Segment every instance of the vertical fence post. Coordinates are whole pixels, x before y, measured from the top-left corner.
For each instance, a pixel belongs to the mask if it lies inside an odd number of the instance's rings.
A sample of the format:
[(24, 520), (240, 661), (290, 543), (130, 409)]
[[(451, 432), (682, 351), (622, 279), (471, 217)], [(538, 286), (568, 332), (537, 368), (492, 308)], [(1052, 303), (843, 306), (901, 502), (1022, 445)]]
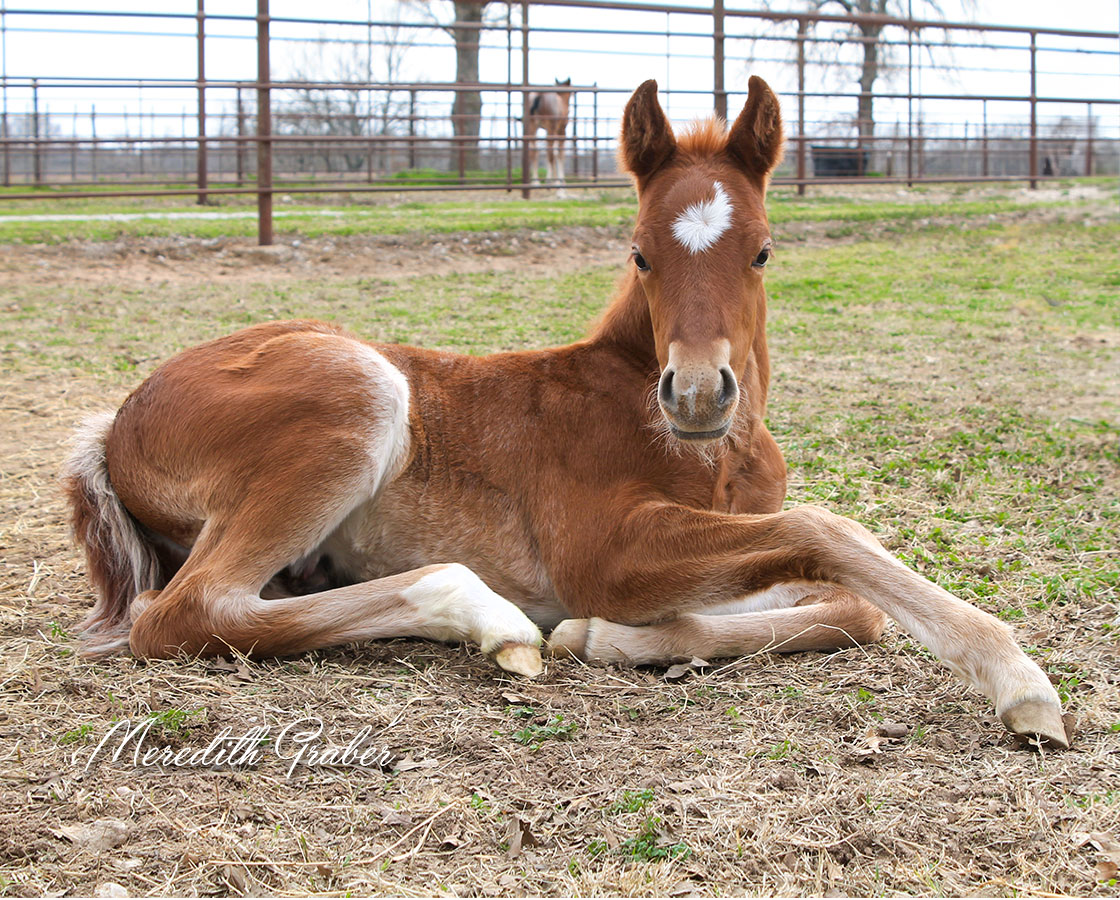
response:
[(408, 147), (409, 169), (417, 169), (417, 163), (416, 144), (414, 139), (416, 134), (416, 90), (412, 89), (409, 93), (409, 109), (408, 122), (409, 136)]
[(592, 116), (592, 179), (597, 182), (599, 175), (598, 122), (598, 89), (597, 81), (594, 85)]
[(10, 137), (8, 115), (8, 85), (6, 49), (7, 35), (6, 3), (0, 0), (0, 77), (2, 77), (2, 122), (4, 186), (11, 186), (10, 148), (9, 141)]
[(237, 140), (235, 144), (236, 183), (238, 187), (243, 186), (245, 174), (244, 158), (245, 146), (244, 140), (245, 134), (245, 120), (241, 87), (239, 85), (236, 90), (236, 128)]
[(206, 134), (205, 80), (205, 21), (204, 0), (197, 0), (197, 74), (198, 78), (197, 95), (197, 119), (198, 125), (197, 170), (198, 204), (203, 205), (209, 203), (206, 189), (208, 185), (208, 174)]
[(1087, 127), (1086, 152), (1085, 175), (1090, 177), (1093, 173), (1093, 128), (1092, 105), (1090, 102), (1087, 106)]
[(713, 74), (714, 104), (716, 115), (726, 121), (727, 115), (727, 96), (724, 77), (725, 73), (725, 17), (724, 0), (714, 0), (712, 9), (713, 23), (713, 60), (714, 70)]
[(258, 225), (258, 243), (263, 246), (273, 244), (272, 197), (272, 159), (270, 91), (270, 34), (269, 0), (257, 0), (257, 47), (258, 53), (257, 94), (257, 165)]
[(39, 106), (38, 79), (32, 78), (33, 101), (32, 122), (33, 154), (33, 176), (35, 185), (41, 185), (42, 177), (41, 147), (39, 137)]
[(71, 141), (71, 157), (70, 161), (71, 175), (71, 182), (77, 181), (77, 166), (78, 144), (77, 134), (78, 120), (78, 114), (76, 108), (72, 112)]
[(522, 166), (522, 199), (529, 199), (531, 195), (529, 184), (531, 179), (529, 169), (529, 142), (536, 138), (532, 135), (528, 134), (525, 127), (528, 120), (529, 106), (529, 0), (521, 0), (521, 8), (522, 22), (521, 26), (522, 38), (522, 99), (523, 103), (522, 120), (522, 150), (521, 154)]
[(1030, 35), (1030, 116), (1029, 161), (1030, 189), (1036, 189), (1038, 185), (1037, 110), (1037, 72), (1036, 61), (1037, 49), (1036, 32), (1032, 31)]
[(11, 151), (8, 145), (8, 76), (4, 74), (3, 83), (3, 187), (11, 187)]
[(579, 172), (579, 150), (578, 135), (579, 125), (578, 102), (578, 92), (571, 93), (571, 113), (570, 118), (572, 129), (571, 148), (572, 176), (578, 178)]
[(145, 163), (143, 121), (142, 92), (138, 101), (138, 110), (136, 115), (138, 127), (138, 134), (137, 141), (134, 145), (137, 152), (140, 180), (143, 181), (145, 173)]
[(98, 178), (98, 147), (96, 123), (96, 109), (95, 105), (91, 105), (90, 119), (91, 131), (91, 175), (92, 181), (97, 182)]
[(465, 185), (466, 181), (467, 136), (463, 135), (453, 135), (453, 140), (457, 141), (456, 146), (457, 167), (459, 183), (461, 185)]
[[(907, 102), (908, 118), (906, 150), (907, 162), (907, 187), (913, 187), (913, 53), (913, 41), (914, 31), (912, 23), (907, 25)], [(912, 12), (908, 11), (908, 19), (912, 19)]]
[(506, 187), (507, 193), (512, 192), (512, 168), (513, 160), (512, 156), (513, 130), (512, 107), (512, 11), (513, 5), (512, 0), (507, 0), (506, 7), (507, 63), (507, 73), (506, 148)]
[[(373, 35), (372, 0), (367, 0), (366, 8), (367, 24), (366, 71), (367, 93), (367, 120), (366, 127), (370, 130), (367, 160), (367, 175), (368, 183), (373, 184), (375, 141), (374, 127), (374, 93), (371, 84), (373, 80), (372, 75)], [(388, 91), (385, 97), (384, 115), (382, 119), (381, 136), (386, 138), (390, 132), (388, 124), (392, 101), (392, 92)], [(387, 159), (383, 144), (378, 146), (381, 158), (379, 162), (382, 169), (392, 166), (392, 144), (388, 148)], [(390, 68), (387, 80), (392, 80), (392, 73)]]
[(983, 115), (982, 150), (982, 174), (985, 178), (989, 176), (989, 158), (988, 131), (987, 100), (982, 101)]
[(925, 151), (924, 118), (920, 110), (917, 122), (917, 157), (918, 171), (917, 176), (919, 180), (923, 179), (925, 175), (925, 159), (924, 155)]
[(797, 163), (798, 195), (804, 195), (806, 191), (806, 134), (805, 111), (805, 43), (808, 24), (807, 19), (801, 17), (798, 21), (797, 52), (798, 82), (798, 120)]

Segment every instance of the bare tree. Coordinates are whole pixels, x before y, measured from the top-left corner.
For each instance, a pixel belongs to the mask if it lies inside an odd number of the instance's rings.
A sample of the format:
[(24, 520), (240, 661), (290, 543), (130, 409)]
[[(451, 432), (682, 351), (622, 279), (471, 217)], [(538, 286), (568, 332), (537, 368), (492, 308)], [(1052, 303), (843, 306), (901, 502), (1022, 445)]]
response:
[[(945, 11), (939, 0), (801, 0), (802, 11), (809, 13), (841, 13), (854, 17), (851, 22), (808, 22), (809, 32), (833, 45), (856, 44), (858, 48), (859, 88), (856, 122), (861, 147), (874, 137), (874, 93), (876, 83), (890, 62), (891, 47), (883, 41), (884, 17), (906, 19), (912, 11), (916, 18), (932, 21), (945, 20)], [(963, 7), (971, 13), (975, 8), (975, 0), (963, 0)], [(774, 5), (767, 2), (767, 9)]]
[[(362, 93), (355, 89), (332, 89), (302, 87), (287, 90), (275, 113), (276, 131), (281, 134), (327, 138), (364, 136), (368, 134), (369, 115)], [(304, 60), (292, 70), (289, 80), (300, 82), (317, 82), (358, 83), (364, 80), (365, 64), (355, 53), (343, 54), (332, 53), (333, 46), (323, 39), (312, 44), (304, 54)], [(341, 142), (326, 140), (314, 143), (314, 154), (322, 158), (328, 172), (333, 172), (340, 157), (345, 169), (353, 172), (361, 169), (367, 163), (364, 149), (359, 142)]]
[[(457, 86), (478, 84), (480, 78), (479, 55), (482, 31), (497, 24), (486, 12), (491, 0), (408, 0), (409, 5), (423, 13), (427, 20), (450, 35), (455, 45), (456, 63), (455, 81)], [(478, 168), (478, 141), (481, 129), (482, 96), (480, 90), (460, 87), (456, 91), (452, 109), (453, 132), (465, 161), (465, 168)]]
[[(416, 30), (405, 27), (401, 20), (401, 5), (396, 4), (390, 24), (377, 27), (378, 40), (376, 45), (380, 51), (379, 66), (373, 64), (372, 39), (367, 57), (367, 77), (369, 81), (378, 80), (388, 85), (398, 84), (405, 80), (404, 75), (405, 58), (416, 37)], [(410, 106), (406, 96), (390, 88), (383, 91), (371, 91), (369, 101), (371, 132), (381, 137), (407, 133), (409, 129)], [(385, 168), (385, 152), (378, 152), (379, 167)]]
[[(375, 36), (372, 30), (366, 41), (328, 39), (322, 36), (304, 49), (301, 59), (292, 66), (289, 80), (300, 82), (330, 82), (354, 87), (338, 88), (301, 87), (288, 90), (278, 105), (276, 118), (278, 133), (324, 137), (365, 137), (403, 132), (407, 117), (407, 101), (398, 98), (393, 90), (362, 90), (358, 85), (381, 81), (390, 85), (400, 80), (405, 56), (413, 38), (401, 27), (398, 19), (396, 23), (379, 27)], [(328, 171), (334, 171), (339, 159), (346, 171), (356, 172), (369, 164), (369, 144), (361, 141), (323, 142), (316, 145), (316, 153), (324, 162)]]

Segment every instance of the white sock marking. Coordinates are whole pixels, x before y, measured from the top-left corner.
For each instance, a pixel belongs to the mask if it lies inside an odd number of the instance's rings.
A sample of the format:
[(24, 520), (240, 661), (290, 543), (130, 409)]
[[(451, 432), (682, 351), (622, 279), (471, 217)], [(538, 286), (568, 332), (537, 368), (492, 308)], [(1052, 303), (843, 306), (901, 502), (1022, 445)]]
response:
[(692, 204), (679, 214), (672, 226), (673, 233), (676, 239), (693, 254), (709, 248), (714, 245), (731, 224), (732, 206), (728, 196), (720, 182), (714, 182), (714, 196), (712, 200)]
[(540, 631), (515, 604), (494, 592), (469, 568), (460, 564), (448, 564), (444, 568), (424, 576), (400, 593), (402, 597), (423, 613), (426, 627), (425, 635), (440, 640), (450, 641), (469, 639), (477, 641), (484, 653), (490, 653), (506, 642), (541, 644)]

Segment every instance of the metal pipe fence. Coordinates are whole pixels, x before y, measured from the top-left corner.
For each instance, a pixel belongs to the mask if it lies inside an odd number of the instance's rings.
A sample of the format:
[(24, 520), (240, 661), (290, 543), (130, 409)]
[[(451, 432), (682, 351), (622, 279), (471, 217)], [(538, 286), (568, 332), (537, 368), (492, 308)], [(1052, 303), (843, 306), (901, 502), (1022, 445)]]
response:
[[(531, 92), (554, 88), (538, 74), (573, 75), (567, 136), (568, 190), (627, 184), (614, 162), (621, 109), (634, 86), (648, 76), (660, 78), (663, 104), (676, 124), (709, 112), (733, 116), (745, 98), (747, 68), (766, 77), (782, 99), (788, 134), (787, 156), (774, 181), (805, 189), (819, 184), (1024, 181), (1033, 187), (1050, 178), (1117, 173), (1120, 144), (1120, 52), (1115, 32), (726, 8), (723, 0), (706, 7), (599, 0), (478, 0), (488, 17), (476, 22), (436, 22), (383, 16), (329, 16), (271, 15), (269, 0), (256, 0), (256, 14), (217, 12), (196, 0), (194, 12), (9, 8), (0, 0), (0, 201), (87, 197), (191, 197), (204, 204), (251, 196), (258, 201), (261, 243), (272, 241), (271, 209), (275, 196), (452, 190), (545, 191), (529, 185), (528, 144), (521, 125)], [(37, 40), (70, 41), (75, 49), (157, 42), (169, 48), (168, 63), (119, 77), (50, 64), (43, 53), (33, 63), (9, 61), (16, 40), (22, 48)], [(459, 50), (474, 54), (481, 65), (473, 79), (456, 80), (452, 64)], [(870, 46), (878, 63), (873, 80), (858, 61)]]

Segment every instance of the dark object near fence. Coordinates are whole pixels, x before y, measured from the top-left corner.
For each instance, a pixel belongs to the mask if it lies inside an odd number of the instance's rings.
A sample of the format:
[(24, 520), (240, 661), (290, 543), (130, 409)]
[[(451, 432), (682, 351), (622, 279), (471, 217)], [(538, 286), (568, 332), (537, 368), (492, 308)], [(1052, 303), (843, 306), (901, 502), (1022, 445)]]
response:
[(812, 145), (811, 148), (814, 177), (857, 177), (867, 173), (869, 161), (869, 151), (856, 148), (838, 147), (823, 145)]

